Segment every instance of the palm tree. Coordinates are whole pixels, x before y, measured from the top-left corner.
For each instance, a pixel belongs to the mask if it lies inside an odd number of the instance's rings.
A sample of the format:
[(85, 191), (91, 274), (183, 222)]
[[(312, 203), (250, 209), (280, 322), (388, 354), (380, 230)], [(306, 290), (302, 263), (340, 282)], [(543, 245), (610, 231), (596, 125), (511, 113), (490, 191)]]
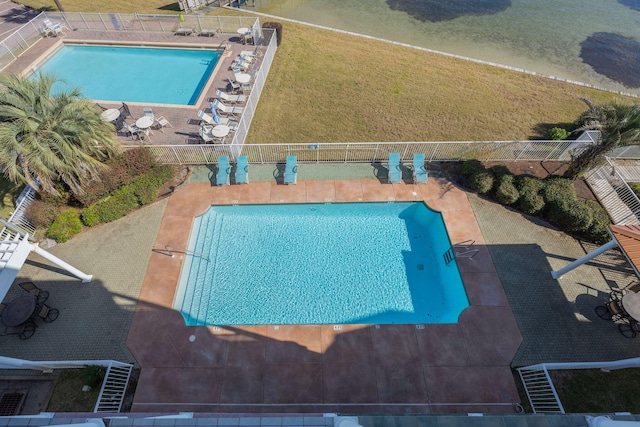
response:
[(44, 192), (57, 195), (56, 184), (64, 182), (73, 194), (83, 194), (83, 184), (98, 177), (99, 171), (106, 167), (102, 162), (112, 157), (119, 151), (115, 140), (113, 125), (101, 119), (99, 109), (90, 101), (81, 97), (80, 90), (76, 88), (52, 94), (51, 89), (57, 79), (51, 76), (42, 74), (31, 79), (10, 74), (0, 74), (0, 84), (4, 87), (0, 91), (0, 167), (8, 179), (15, 183), (25, 183)]
[(594, 105), (587, 99), (583, 99), (589, 108), (578, 119), (579, 127), (575, 131), (594, 130), (599, 130), (601, 134), (601, 140), (596, 144), (591, 146), (574, 158), (564, 176), (573, 179), (603, 159), (604, 155), (615, 147), (631, 145), (640, 142), (640, 104), (621, 104), (613, 103), (602, 105)]

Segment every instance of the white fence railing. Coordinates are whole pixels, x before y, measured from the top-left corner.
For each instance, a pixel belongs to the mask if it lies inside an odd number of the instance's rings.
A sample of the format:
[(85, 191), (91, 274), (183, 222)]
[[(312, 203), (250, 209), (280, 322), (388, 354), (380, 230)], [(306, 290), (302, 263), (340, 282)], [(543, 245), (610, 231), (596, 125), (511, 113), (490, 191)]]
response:
[(28, 185), (26, 185), (17, 199), (15, 209), (8, 219), (8, 222), (17, 226), (26, 231), (32, 235), (35, 231), (36, 227), (31, 224), (26, 217), (26, 210), (31, 203), (35, 199), (37, 192), (35, 189)]
[(591, 189), (604, 208), (606, 209), (614, 224), (623, 225), (636, 225), (640, 224), (640, 200), (636, 194), (628, 185), (626, 181), (620, 174), (610, 159), (607, 159), (607, 163), (589, 170), (585, 175), (585, 179)]
[[(459, 161), (465, 159), (476, 159), (488, 161), (526, 161), (565, 160), (579, 153), (591, 144), (590, 142), (564, 141), (478, 141), (476, 142), (391, 142), (369, 143), (310, 143), (288, 144), (250, 144), (212, 145), (204, 144), (143, 146), (151, 151), (157, 160), (164, 164), (215, 164), (219, 155), (227, 155), (235, 159), (239, 155), (247, 155), (250, 163), (266, 164), (283, 162), (288, 155), (296, 155), (299, 162), (316, 163), (374, 163), (387, 161), (391, 152), (401, 153), (401, 159), (406, 161), (412, 158), (413, 154), (420, 153), (425, 154), (426, 161), (433, 162)], [(140, 146), (124, 146), (125, 149), (137, 148)], [(239, 137), (240, 129), (234, 139)]]
[(68, 12), (62, 13), (44, 12), (5, 37), (0, 43), (0, 70), (5, 68), (30, 47), (43, 38), (44, 19), (48, 19), (54, 24), (58, 23), (63, 25), (69, 30), (149, 32), (173, 32), (179, 28), (191, 28), (198, 32), (205, 30), (218, 31), (222, 33), (235, 34), (238, 28), (244, 27), (251, 28), (254, 34), (254, 40), (260, 40), (261, 32), (258, 18), (245, 16), (211, 16), (189, 15), (168, 14), (138, 14)]

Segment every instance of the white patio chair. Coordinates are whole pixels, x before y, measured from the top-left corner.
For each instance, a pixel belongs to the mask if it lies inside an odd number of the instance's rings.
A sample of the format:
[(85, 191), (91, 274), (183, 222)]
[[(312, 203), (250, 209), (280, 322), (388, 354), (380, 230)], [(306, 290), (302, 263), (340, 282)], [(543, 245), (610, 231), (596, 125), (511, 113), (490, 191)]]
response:
[(163, 116), (161, 116), (156, 119), (156, 123), (158, 124), (159, 128), (160, 131), (164, 133), (164, 132), (163, 128), (168, 126), (173, 128), (172, 124)]
[(218, 99), (217, 99), (213, 101), (213, 105), (216, 109), (222, 113), (230, 115), (237, 115), (242, 113), (243, 109), (243, 107), (236, 107), (228, 106), (224, 104)]
[(219, 98), (228, 102), (233, 103), (243, 103), (247, 100), (245, 95), (231, 95), (221, 90), (217, 90), (216, 95)]

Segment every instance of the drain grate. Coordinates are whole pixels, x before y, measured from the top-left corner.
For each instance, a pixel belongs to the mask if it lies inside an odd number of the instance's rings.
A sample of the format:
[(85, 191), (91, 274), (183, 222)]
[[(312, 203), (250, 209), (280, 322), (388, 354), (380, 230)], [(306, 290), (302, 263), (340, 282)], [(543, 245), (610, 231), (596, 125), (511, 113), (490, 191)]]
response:
[(26, 390), (21, 390), (17, 391), (13, 391), (5, 392), (0, 397), (0, 416), (13, 416), (19, 414), (26, 398), (27, 392)]

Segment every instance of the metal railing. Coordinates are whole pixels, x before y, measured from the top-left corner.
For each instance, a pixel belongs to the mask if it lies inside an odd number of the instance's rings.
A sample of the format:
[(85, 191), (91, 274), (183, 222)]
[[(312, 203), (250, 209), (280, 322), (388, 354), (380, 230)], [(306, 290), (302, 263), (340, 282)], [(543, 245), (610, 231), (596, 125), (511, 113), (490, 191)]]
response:
[[(288, 155), (296, 155), (299, 162), (314, 163), (371, 163), (386, 162), (390, 153), (401, 153), (401, 160), (408, 161), (414, 154), (423, 153), (427, 162), (443, 162), (476, 159), (487, 161), (530, 161), (563, 160), (582, 151), (593, 143), (572, 141), (513, 141), (435, 142), (318, 143), (278, 144), (244, 144), (240, 142), (246, 135), (244, 127), (238, 130), (231, 145), (192, 144), (184, 145), (148, 145), (144, 147), (150, 150), (159, 162), (165, 164), (216, 164), (218, 155), (226, 155), (235, 158), (240, 155), (247, 155), (250, 163), (265, 164), (282, 163)], [(140, 146), (124, 146), (124, 149), (140, 148)]]
[(636, 225), (640, 224), (640, 200), (636, 194), (628, 185), (625, 179), (619, 174), (611, 160), (607, 158), (607, 163), (589, 170), (585, 175), (585, 179), (588, 184), (604, 208), (606, 209), (614, 224), (625, 225)]
[[(25, 214), (27, 208), (35, 199), (37, 192), (35, 189), (28, 185), (26, 185), (19, 196), (17, 200), (15, 209), (8, 219), (8, 222), (28, 232), (32, 235), (35, 231), (36, 227), (29, 222)], [(4, 232), (0, 232), (1, 235)]]
[(169, 14), (136, 14), (69, 12), (61, 13), (43, 12), (4, 38), (0, 43), (0, 70), (5, 68), (30, 47), (43, 38), (44, 34), (44, 20), (48, 19), (54, 24), (58, 23), (70, 30), (149, 32), (173, 32), (181, 27), (192, 28), (199, 32), (203, 30), (218, 30), (222, 33), (235, 34), (237, 29), (241, 27), (251, 28), (254, 33), (254, 40), (259, 40), (262, 34), (258, 18), (245, 16), (211, 16), (189, 15)]

